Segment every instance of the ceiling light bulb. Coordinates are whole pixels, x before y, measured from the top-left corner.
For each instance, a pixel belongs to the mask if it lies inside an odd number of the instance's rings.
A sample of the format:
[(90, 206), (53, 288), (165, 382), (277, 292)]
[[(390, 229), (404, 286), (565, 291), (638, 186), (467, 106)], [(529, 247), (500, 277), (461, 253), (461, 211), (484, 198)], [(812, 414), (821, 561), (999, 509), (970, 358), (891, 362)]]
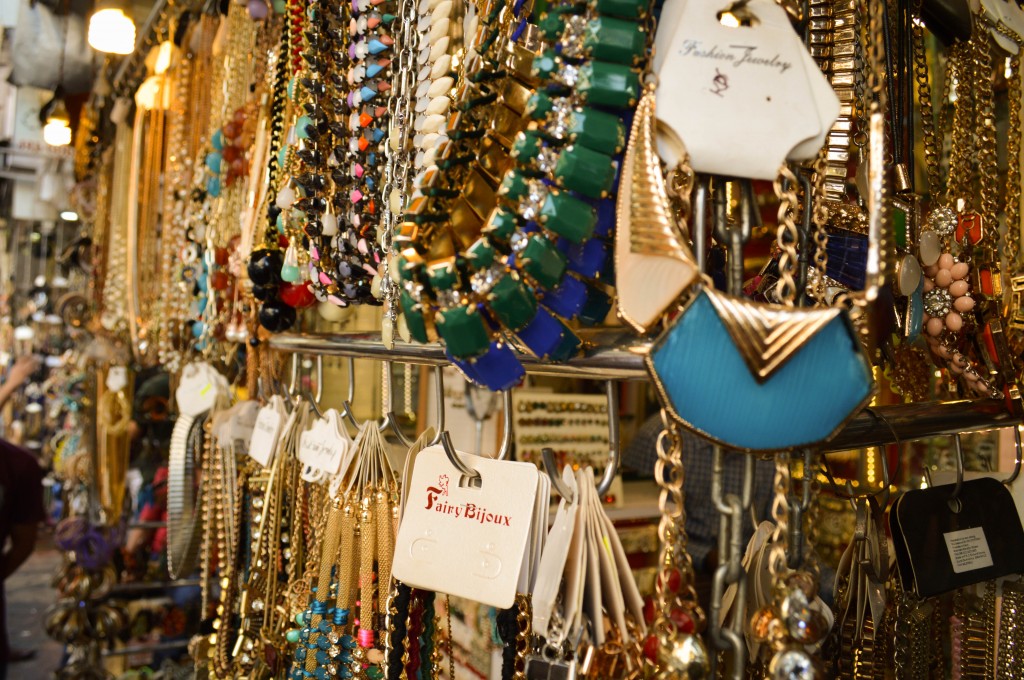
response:
[(74, 222), (79, 220), (79, 216), (76, 211), (70, 210), (65, 210), (60, 213), (60, 217), (62, 220)]
[(125, 13), (122, 9), (115, 7), (109, 7), (97, 10), (90, 18), (88, 30), (88, 41), (91, 47), (102, 52), (117, 54), (131, 54), (135, 48), (136, 34), (135, 24)]
[(42, 131), (44, 141), (51, 146), (69, 146), (72, 140), (72, 132), (67, 122), (56, 119), (52, 119), (47, 121)]

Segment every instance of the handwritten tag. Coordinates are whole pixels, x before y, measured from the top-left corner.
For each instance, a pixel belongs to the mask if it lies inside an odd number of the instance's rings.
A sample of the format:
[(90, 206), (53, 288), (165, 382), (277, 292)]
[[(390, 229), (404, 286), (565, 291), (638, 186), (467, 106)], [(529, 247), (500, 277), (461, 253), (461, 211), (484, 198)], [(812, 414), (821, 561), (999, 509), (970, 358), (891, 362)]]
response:
[(287, 414), (283, 399), (275, 394), (264, 407), (260, 408), (256, 416), (248, 446), (248, 454), (263, 467), (269, 467), (276, 451), (277, 445)]
[(350, 462), (354, 454), (349, 438), (341, 429), (340, 416), (336, 410), (330, 408), (322, 418), (316, 419), (311, 428), (300, 436), (298, 455), (299, 461), (305, 465), (330, 475), (341, 475)]
[(467, 598), (495, 607), (508, 608), (513, 604), (519, 575), (531, 530), (538, 486), (538, 470), (535, 464), (491, 459), (458, 453), (481, 477), (480, 488), (458, 486), (460, 473), (448, 460), (441, 445), (425, 448), (418, 456), (409, 485), (408, 501), (397, 538), (393, 574), (408, 585)]
[[(839, 103), (818, 67), (809, 70), (809, 57), (799, 37), (793, 30), (784, 10), (769, 0), (751, 0), (746, 8), (757, 18), (753, 26), (726, 27), (719, 21), (718, 12), (727, 8), (729, 3), (688, 2), (673, 11), (675, 26), (669, 28), (659, 71), (658, 118), (681, 138), (690, 154), (694, 171), (770, 180), (775, 178), (781, 164), (797, 150), (811, 158), (820, 144), (810, 151), (802, 143), (824, 137), (839, 111)], [(834, 109), (830, 121), (822, 117)]]

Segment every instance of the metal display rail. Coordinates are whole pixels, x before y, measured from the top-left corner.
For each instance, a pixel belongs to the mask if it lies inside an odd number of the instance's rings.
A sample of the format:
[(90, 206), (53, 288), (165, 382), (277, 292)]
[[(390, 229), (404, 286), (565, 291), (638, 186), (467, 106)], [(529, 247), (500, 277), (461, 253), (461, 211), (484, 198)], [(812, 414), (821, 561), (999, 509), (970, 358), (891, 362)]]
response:
[[(828, 451), (838, 451), (1011, 426), (1017, 421), (1000, 400), (977, 399), (942, 402), (928, 402), (870, 407), (855, 416), (839, 434), (824, 448)], [(643, 361), (651, 346), (623, 332), (604, 331), (595, 336), (587, 336), (599, 346), (613, 349), (598, 349), (560, 364), (544, 362), (525, 355), (519, 357), (529, 375), (609, 381), (647, 381), (649, 377)], [(272, 348), (289, 353), (370, 359), (429, 366), (443, 366), (450, 363), (441, 346), (407, 343), (397, 339), (392, 349), (385, 348), (379, 333), (351, 332), (326, 334), (282, 334), (271, 337), (269, 341)]]

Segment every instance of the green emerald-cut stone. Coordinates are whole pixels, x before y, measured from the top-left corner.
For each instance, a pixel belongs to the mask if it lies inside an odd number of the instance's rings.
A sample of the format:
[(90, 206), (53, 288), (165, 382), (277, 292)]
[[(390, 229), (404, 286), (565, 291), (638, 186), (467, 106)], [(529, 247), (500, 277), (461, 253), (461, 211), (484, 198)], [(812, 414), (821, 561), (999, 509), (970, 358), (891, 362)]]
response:
[(565, 256), (545, 237), (538, 235), (534, 235), (529, 238), (526, 246), (521, 252), (519, 257), (523, 270), (531, 276), (541, 287), (550, 289), (556, 287), (565, 272), (567, 264)]
[(632, 65), (636, 63), (646, 47), (645, 34), (637, 23), (608, 17), (599, 17), (588, 22), (583, 45), (593, 58), (621, 64)]
[(612, 306), (612, 298), (602, 290), (592, 286), (588, 286), (588, 297), (583, 307), (578, 314), (579, 321), (585, 325), (593, 326), (602, 323), (605, 319), (610, 311)]
[(616, 16), (631, 19), (637, 19), (645, 15), (648, 2), (645, 0), (592, 0), (592, 5), (600, 14)]
[(407, 292), (403, 291), (400, 297), (400, 302), (411, 337), (416, 341), (422, 343), (427, 343), (429, 340), (421, 305)]
[(531, 71), (531, 75), (536, 78), (547, 80), (551, 78), (554, 73), (558, 68), (558, 63), (555, 52), (549, 49), (534, 58)]
[(559, 362), (564, 362), (578, 354), (582, 343), (579, 337), (573, 331), (563, 324), (564, 332), (562, 336), (562, 340), (558, 346), (547, 358), (552, 361)]
[(472, 307), (457, 306), (437, 313), (436, 324), (438, 333), (444, 340), (449, 351), (456, 357), (468, 357), (480, 354), (487, 350), (490, 344), (490, 339), (486, 324), (481, 315)]
[(526, 131), (518, 134), (513, 144), (511, 151), (511, 156), (519, 162), (528, 164), (537, 158), (543, 145), (540, 137), (536, 132)]
[(609, 113), (588, 107), (584, 107), (574, 111), (571, 117), (568, 130), (570, 139), (576, 144), (598, 151), (617, 153), (621, 152), (625, 145), (625, 127), (619, 117)]
[(414, 268), (404, 256), (398, 256), (395, 261), (395, 265), (399, 273), (399, 275), (402, 281), (412, 281), (414, 277)]
[(499, 208), (494, 210), (491, 214), (487, 224), (482, 231), (501, 241), (507, 241), (516, 231), (518, 224), (518, 220), (514, 214), (505, 210)]
[(495, 253), (494, 249), (486, 238), (480, 238), (466, 250), (465, 256), (469, 263), (474, 269), (479, 270), (489, 267), (495, 261)]
[(586, 97), (589, 104), (623, 108), (630, 107), (635, 104), (639, 96), (640, 82), (638, 73), (625, 65), (593, 60), (580, 67), (577, 83), (577, 91)]
[(553, 109), (554, 105), (552, 98), (542, 91), (536, 91), (528, 100), (526, 110), (527, 115), (534, 120), (538, 120), (542, 119)]
[(527, 178), (517, 170), (506, 173), (499, 187), (498, 194), (509, 199), (514, 201), (519, 199), (526, 195), (528, 190)]
[(366, 675), (369, 680), (382, 680), (384, 677), (384, 672), (379, 666), (369, 665), (365, 671)]
[(487, 299), (491, 309), (505, 327), (514, 331), (521, 328), (531, 321), (536, 313), (537, 305), (536, 299), (524, 283), (512, 274), (506, 274), (492, 287)]
[(434, 290), (451, 290), (458, 284), (458, 274), (453, 262), (447, 262), (442, 264), (431, 266), (428, 271), (428, 279), (431, 286)]
[(562, 150), (555, 165), (554, 174), (561, 182), (562, 186), (595, 199), (607, 197), (613, 185), (615, 177), (615, 167), (610, 157), (603, 153), (575, 145)]
[(562, 8), (556, 8), (545, 13), (537, 24), (545, 39), (549, 41), (555, 41), (561, 36), (564, 26), (566, 10)]
[(907, 214), (901, 207), (895, 207), (892, 211), (892, 218), (893, 228), (896, 245), (901, 248), (906, 248), (907, 244)]
[(540, 221), (545, 228), (574, 243), (580, 243), (592, 236), (597, 222), (597, 214), (596, 209), (584, 202), (564, 192), (549, 191), (540, 212)]

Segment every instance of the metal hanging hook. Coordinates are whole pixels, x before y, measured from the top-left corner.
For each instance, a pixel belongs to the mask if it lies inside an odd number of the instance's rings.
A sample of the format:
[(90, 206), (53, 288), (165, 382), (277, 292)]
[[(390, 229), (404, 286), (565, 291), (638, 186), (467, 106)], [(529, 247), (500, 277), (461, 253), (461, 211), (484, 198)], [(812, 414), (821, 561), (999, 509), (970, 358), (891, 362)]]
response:
[[(609, 436), (609, 456), (602, 478), (596, 486), (598, 496), (602, 497), (606, 495), (618, 472), (620, 456), (620, 440), (616, 383), (609, 380), (606, 384), (606, 390)], [(571, 493), (561, 478), (558, 466), (554, 458), (553, 450), (545, 447), (541, 452), (544, 469), (551, 481), (553, 487), (560, 496), (571, 502)], [(506, 428), (510, 419), (506, 414)]]
[(348, 381), (347, 398), (342, 401), (342, 408), (341, 415), (354, 427), (358, 429), (359, 425), (354, 416), (352, 404), (354, 400), (355, 388), (355, 361), (353, 357), (348, 357)]
[[(434, 367), (434, 376), (436, 408), (435, 436), (428, 445), (435, 445), (441, 441), (441, 434), (445, 428), (446, 409), (444, 399), (443, 368), (439, 365)], [(379, 428), (382, 433), (389, 424), (395, 435), (404, 446), (411, 447), (414, 442), (403, 434), (399, 425), (398, 418), (393, 409), (393, 392), (391, 378), (390, 364), (387, 364), (388, 378), (388, 410), (385, 416), (385, 423)]]
[(959, 433), (954, 436), (956, 464), (956, 480), (953, 491), (950, 497), (950, 501), (959, 501), (959, 496), (962, 488), (964, 477), (964, 457), (961, 440), (961, 436)]
[(606, 393), (609, 429), (609, 455), (603, 476), (597, 487), (598, 497), (604, 497), (610, 488), (613, 481), (618, 472), (620, 459), (620, 434), (619, 429), (618, 406), (617, 384), (609, 380), (606, 384)]
[[(467, 465), (455, 448), (449, 432), (442, 428), (439, 438), (441, 444), (450, 463), (463, 474), (459, 485), (479, 487), (481, 483), (480, 473)], [(512, 422), (513, 414), (511, 390), (505, 390), (503, 394), (503, 417), (504, 417), (502, 442), (494, 459), (499, 460), (507, 460), (512, 448)]]
[(1015, 452), (1015, 460), (1014, 469), (1011, 475), (1001, 483), (1008, 486), (1013, 484), (1020, 474), (1022, 463), (1022, 442), (1019, 424), (1014, 426)]

